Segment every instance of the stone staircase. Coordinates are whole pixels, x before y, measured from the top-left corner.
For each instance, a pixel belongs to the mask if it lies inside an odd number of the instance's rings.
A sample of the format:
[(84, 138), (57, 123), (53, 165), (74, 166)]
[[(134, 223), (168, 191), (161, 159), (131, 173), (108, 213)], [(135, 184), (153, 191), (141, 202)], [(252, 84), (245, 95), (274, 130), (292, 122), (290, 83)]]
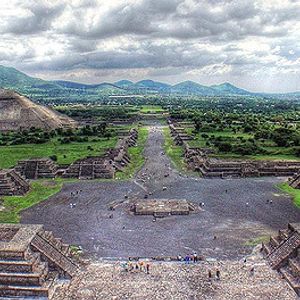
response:
[[(62, 278), (70, 279), (75, 275), (78, 270), (77, 265), (71, 260), (69, 246), (53, 236), (52, 232), (44, 231), (42, 226), (38, 225), (1, 224), (0, 229), (0, 299), (19, 298), (40, 299), (41, 297), (45, 299), (50, 298), (55, 289), (57, 279)], [(12, 231), (3, 230), (4, 226), (17, 228), (17, 231), (11, 230)], [(1, 235), (1, 228), (5, 235), (5, 240)]]
[(291, 180), (289, 183), (290, 186), (294, 188), (300, 189), (300, 173), (297, 173)]
[(270, 266), (274, 269), (279, 271), (295, 291), (300, 297), (300, 229), (300, 224), (293, 224), (289, 224), (287, 230), (279, 230), (278, 235), (274, 237), (271, 237), (269, 243), (265, 244), (263, 242), (263, 250), (265, 254), (266, 258), (269, 262)]

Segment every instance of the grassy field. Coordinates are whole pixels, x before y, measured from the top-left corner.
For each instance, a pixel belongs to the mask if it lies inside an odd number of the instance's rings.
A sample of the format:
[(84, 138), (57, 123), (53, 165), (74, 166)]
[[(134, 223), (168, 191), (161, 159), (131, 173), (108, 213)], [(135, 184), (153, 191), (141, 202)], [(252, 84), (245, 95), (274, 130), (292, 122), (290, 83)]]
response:
[(175, 145), (172, 137), (171, 136), (169, 127), (165, 127), (163, 130), (164, 138), (165, 138), (164, 147), (165, 152), (171, 159), (175, 166), (178, 170), (182, 170), (186, 171), (186, 169), (185, 164), (183, 159), (184, 151), (182, 147), (180, 146)]
[(116, 178), (122, 180), (128, 179), (132, 178), (135, 174), (142, 166), (144, 162), (144, 157), (143, 152), (148, 136), (148, 129), (145, 127), (140, 127), (138, 130), (138, 137), (137, 146), (135, 147), (129, 147), (128, 151), (131, 161), (129, 165), (125, 167), (123, 171), (117, 173)]
[[(61, 144), (56, 138), (44, 144), (28, 144), (24, 145), (4, 146), (0, 146), (0, 168), (7, 168), (12, 167), (16, 164), (18, 160), (30, 158), (35, 158), (48, 157), (52, 155), (56, 155), (58, 159), (57, 162), (60, 164), (69, 164), (78, 159), (83, 158), (89, 155), (94, 156), (103, 154), (107, 148), (115, 147), (117, 141), (117, 137), (108, 139), (101, 139), (100, 141), (92, 142), (85, 142), (83, 143), (73, 142), (69, 144)], [(87, 149), (89, 145), (93, 149), (91, 150)]]
[(289, 195), (293, 197), (294, 203), (299, 209), (300, 207), (300, 189), (295, 189), (289, 186), (287, 182), (285, 182), (277, 185), (279, 189), (283, 191), (284, 192), (288, 193)]
[(141, 113), (161, 113), (165, 111), (161, 106), (149, 105), (145, 105), (141, 107), (140, 110)]
[(31, 188), (29, 192), (24, 196), (6, 196), (2, 197), (3, 201), (0, 204), (1, 209), (0, 214), (0, 223), (15, 223), (19, 222), (20, 218), (20, 213), (21, 211), (47, 199), (61, 190), (64, 181), (61, 179), (57, 179), (53, 180), (38, 180), (31, 183)]

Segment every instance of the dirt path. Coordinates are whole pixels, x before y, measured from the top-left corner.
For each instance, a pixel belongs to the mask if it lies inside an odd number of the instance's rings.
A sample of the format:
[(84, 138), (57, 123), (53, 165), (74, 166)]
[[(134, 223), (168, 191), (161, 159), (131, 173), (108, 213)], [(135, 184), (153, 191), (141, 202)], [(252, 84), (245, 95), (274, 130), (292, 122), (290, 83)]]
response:
[[(89, 255), (100, 257), (124, 258), (130, 256), (149, 256), (186, 254), (195, 251), (208, 257), (221, 258), (234, 258), (250, 253), (253, 247), (245, 245), (252, 239), (270, 234), (276, 230), (286, 227), (287, 222), (300, 222), (300, 211), (295, 208), (290, 199), (278, 191), (273, 185), (281, 180), (277, 178), (257, 178), (224, 180), (220, 179), (211, 179), (189, 178), (172, 169), (170, 160), (163, 152), (163, 135), (161, 126), (152, 126), (150, 130), (145, 149), (146, 161), (142, 169), (136, 176), (134, 180), (128, 181), (82, 181), (74, 183), (65, 184), (61, 192), (55, 195), (48, 200), (29, 209), (22, 214), (22, 223), (40, 223), (70, 244), (81, 245)], [(186, 216), (173, 216), (153, 221), (151, 216), (134, 216), (129, 213), (125, 204), (118, 205), (113, 212), (108, 209), (111, 204), (125, 201), (124, 196), (128, 196), (129, 200), (133, 198), (143, 198), (145, 194), (151, 192), (150, 198), (186, 199), (195, 203), (205, 203), (203, 212)], [(74, 191), (81, 191), (76, 197), (69, 196)], [(272, 205), (266, 203), (267, 199), (273, 199)], [(71, 207), (71, 203), (76, 205)]]

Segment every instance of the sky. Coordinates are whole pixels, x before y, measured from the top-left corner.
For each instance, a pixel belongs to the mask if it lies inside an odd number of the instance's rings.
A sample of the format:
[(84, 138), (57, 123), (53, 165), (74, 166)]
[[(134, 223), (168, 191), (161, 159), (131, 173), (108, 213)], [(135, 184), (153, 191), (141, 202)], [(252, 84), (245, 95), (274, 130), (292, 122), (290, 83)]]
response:
[(137, 80), (150, 79), (174, 84), (181, 81), (190, 80), (206, 85), (228, 82), (251, 91), (272, 92), (287, 92), (300, 90), (300, 0), (71, 0), (0, 0), (0, 65), (14, 67), (30, 75), (49, 80), (60, 79), (88, 83), (112, 82), (122, 79)]

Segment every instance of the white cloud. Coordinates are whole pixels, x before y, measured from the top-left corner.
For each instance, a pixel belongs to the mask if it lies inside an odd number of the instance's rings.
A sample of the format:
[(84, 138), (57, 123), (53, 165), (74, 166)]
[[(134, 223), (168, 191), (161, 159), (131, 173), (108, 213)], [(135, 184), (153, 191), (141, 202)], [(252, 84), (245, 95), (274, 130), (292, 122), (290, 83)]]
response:
[(29, 0), (1, 0), (0, 5), (0, 63), (18, 68), (32, 74), (50, 78), (70, 79), (87, 82), (96, 82), (126, 78), (137, 80), (147, 77), (172, 82), (189, 79), (204, 83), (215, 83), (223, 81), (231, 81), (245, 88), (260, 90), (288, 91), (296, 88), (300, 78), (300, 1), (286, 0), (129, 0), (43, 0), (39, 1)]

